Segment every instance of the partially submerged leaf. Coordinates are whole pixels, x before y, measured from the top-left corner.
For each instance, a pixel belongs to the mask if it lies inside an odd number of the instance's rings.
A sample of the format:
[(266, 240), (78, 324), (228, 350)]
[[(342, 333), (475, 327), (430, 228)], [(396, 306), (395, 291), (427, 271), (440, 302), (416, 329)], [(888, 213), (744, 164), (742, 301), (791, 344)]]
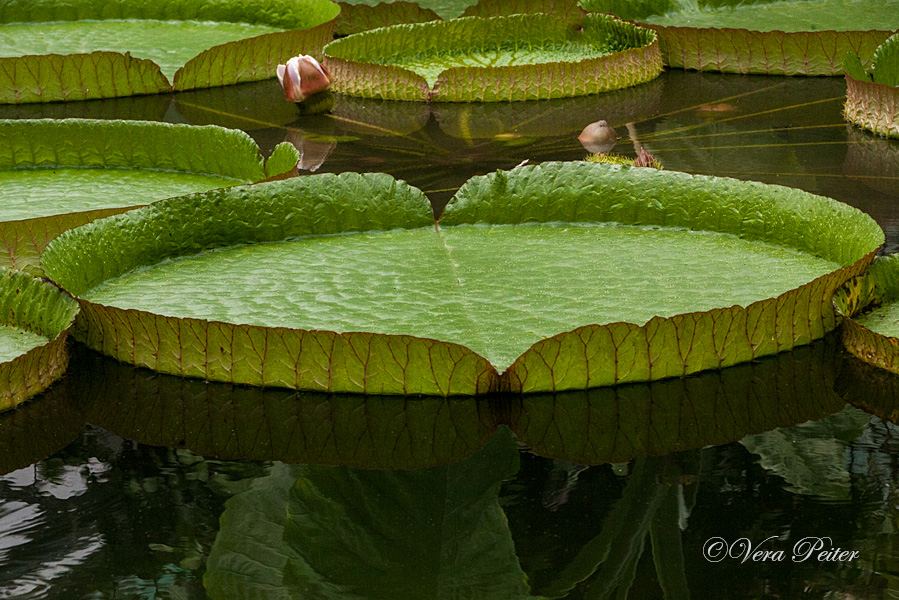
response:
[(177, 90), (224, 85), (273, 77), (275, 65), (300, 52), (318, 54), (330, 37), (338, 7), (328, 0), (182, 0), (170, 3), (118, 2), (111, 0), (39, 0), (31, 3), (6, 2), (0, 17), (0, 102), (14, 103), (77, 100), (163, 92), (173, 87)]
[(0, 322), (4, 334), (0, 338), (0, 410), (5, 410), (13, 407), (47, 388), (64, 373), (68, 362), (66, 338), (78, 311), (78, 305), (70, 296), (55, 286), (14, 270), (0, 268)]
[(836, 75), (841, 72), (841, 59), (849, 50), (859, 54), (866, 64), (870, 61), (875, 48), (899, 26), (899, 4), (893, 0), (827, 0), (770, 2), (763, 0), (744, 2), (697, 2), (689, 0), (642, 0), (636, 3), (617, 0), (581, 0), (584, 10), (609, 13), (650, 26), (659, 33), (663, 57), (667, 65), (691, 69), (746, 73)]
[(544, 99), (592, 94), (642, 83), (655, 78), (662, 69), (656, 39), (651, 32), (603, 15), (591, 15), (580, 28), (551, 15), (535, 14), (488, 18), (470, 17), (449, 21), (397, 26), (375, 30), (337, 40), (327, 46), (325, 65), (336, 78), (334, 90), (345, 94), (386, 99), (458, 102)]
[(878, 47), (875, 52), (872, 67), (872, 75), (875, 82), (885, 85), (894, 86), (899, 86), (899, 34), (894, 34)]
[[(830, 299), (835, 289), (866, 266), (884, 235), (874, 222), (853, 208), (802, 192), (758, 184), (641, 169), (614, 168), (584, 163), (548, 164), (472, 179), (458, 192), (435, 232), (428, 202), (419, 191), (384, 175), (323, 175), (169, 200), (69, 232), (51, 246), (43, 261), (49, 275), (82, 300), (85, 313), (77, 335), (88, 344), (122, 360), (170, 373), (244, 383), (373, 394), (476, 394), (490, 391), (539, 392), (652, 380), (731, 365), (810, 342), (836, 326)], [(732, 283), (724, 275), (707, 284), (712, 260), (725, 260), (721, 273), (733, 273), (737, 259), (743, 265)], [(494, 365), (503, 366), (515, 363), (500, 379)]]
[[(0, 238), (7, 244), (2, 264), (38, 273), (38, 258), (44, 246), (61, 232), (100, 217), (118, 213), (128, 208), (188, 192), (263, 180), (267, 175), (256, 143), (246, 133), (218, 128), (140, 122), (73, 120), (18, 120), (0, 121), (0, 187)], [(269, 170), (290, 169), (297, 161), (296, 151), (284, 147)]]

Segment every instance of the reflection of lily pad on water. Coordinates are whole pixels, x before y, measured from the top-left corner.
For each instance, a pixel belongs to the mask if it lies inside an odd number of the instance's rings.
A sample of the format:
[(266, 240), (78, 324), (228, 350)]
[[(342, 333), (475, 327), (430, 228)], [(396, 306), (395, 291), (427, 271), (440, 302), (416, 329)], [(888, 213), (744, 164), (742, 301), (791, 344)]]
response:
[(585, 10), (609, 13), (650, 27), (658, 32), (666, 65), (690, 69), (746, 73), (825, 75), (840, 75), (842, 56), (849, 51), (859, 53), (868, 62), (878, 44), (899, 28), (899, 3), (895, 0), (818, 0), (771, 2), (759, 0), (749, 2), (670, 0), (582, 0), (581, 5)]
[(318, 54), (330, 36), (339, 8), (329, 0), (203, 0), (168, 3), (82, 0), (44, 0), (25, 3), (3, 3), (0, 30), (0, 103), (42, 102), (99, 98), (216, 86), (272, 78), (277, 64), (298, 53)]
[[(385, 175), (323, 175), (168, 200), (69, 232), (52, 244), (41, 261), (49, 276), (81, 299), (85, 315), (77, 335), (90, 346), (128, 362), (179, 375), (300, 389), (378, 394), (474, 394), (492, 391), (539, 392), (652, 380), (732, 365), (810, 342), (836, 326), (830, 300), (834, 289), (865, 267), (884, 237), (874, 222), (853, 208), (799, 191), (737, 181), (578, 163), (552, 163), (473, 178), (459, 191), (435, 229), (430, 204), (422, 193)], [(501, 377), (495, 369), (512, 365)]]
[(334, 91), (350, 95), (385, 99), (458, 102), (546, 99), (592, 94), (634, 85), (653, 79), (661, 72), (661, 61), (654, 33), (603, 15), (589, 16), (579, 28), (553, 16), (540, 14), (490, 18), (475, 17), (381, 28), (337, 40), (327, 46), (325, 66), (335, 76)]
[[(3, 264), (25, 270), (37, 270), (38, 257), (44, 246), (59, 233), (92, 220), (160, 199), (197, 191), (257, 181), (266, 177), (263, 159), (254, 141), (242, 132), (225, 130), (217, 127), (195, 127), (155, 123), (79, 120), (0, 121), (0, 234), (6, 245)], [(291, 162), (284, 155), (297, 156), (293, 148), (286, 146), (277, 151), (278, 158), (272, 165)]]
[(507, 521), (498, 501), (501, 483), (518, 472), (518, 451), (511, 433), (502, 428), (487, 446), (463, 463), (410, 471), (361, 471), (345, 468), (308, 467), (300, 470), (276, 464), (268, 477), (257, 480), (250, 491), (234, 496), (226, 505), (221, 527), (209, 558), (205, 580), (207, 592), (215, 599), (256, 597), (363, 598), (431, 598), (460, 597), (508, 600), (529, 598), (528, 587), (517, 558)]
[(66, 338), (78, 311), (77, 303), (53, 285), (36, 280), (29, 275), (12, 270), (0, 269), (0, 410), (12, 408), (29, 397), (42, 391), (63, 374), (68, 363)]

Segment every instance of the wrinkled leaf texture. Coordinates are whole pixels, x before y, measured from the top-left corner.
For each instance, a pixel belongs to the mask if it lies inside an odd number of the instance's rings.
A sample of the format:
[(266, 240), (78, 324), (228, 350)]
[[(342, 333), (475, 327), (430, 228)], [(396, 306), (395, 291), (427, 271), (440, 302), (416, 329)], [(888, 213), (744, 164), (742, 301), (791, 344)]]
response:
[[(349, 95), (383, 99), (449, 102), (487, 102), (532, 100), (586, 95), (636, 85), (657, 77), (662, 67), (657, 40), (649, 31), (604, 15), (593, 15), (586, 18), (580, 29), (552, 15), (534, 14), (483, 19), (475, 17), (416, 24), (405, 24), (366, 32), (337, 40), (325, 48), (325, 65), (335, 77), (333, 90)], [(450, 67), (441, 72), (431, 89), (423, 76), (403, 67), (377, 62), (408, 54), (413, 47), (419, 55), (459, 54), (475, 49), (498, 49), (512, 44), (521, 52), (524, 48), (533, 53), (532, 64), (495, 67)], [(613, 50), (610, 54), (573, 62), (541, 62), (540, 50), (562, 44), (605, 47)]]
[(899, 300), (899, 254), (885, 257), (878, 257), (870, 267), (864, 277), (851, 281), (836, 298), (838, 307), (845, 316), (841, 330), (842, 340), (848, 351), (860, 360), (894, 373), (899, 373), (899, 339), (874, 332), (849, 316), (857, 314), (880, 305), (891, 304)]
[(99, 52), (65, 55), (53, 54), (0, 58), (0, 103), (26, 103), (81, 100), (124, 96), (227, 85), (272, 78), (277, 65), (300, 53), (321, 56), (321, 50), (331, 37), (339, 7), (327, 0), (45, 0), (1, 0), (0, 5), (0, 23), (124, 19), (184, 20), (239, 22), (264, 24), (286, 30), (216, 46), (200, 53), (178, 70), (170, 83), (154, 62), (115, 52)]
[[(602, 222), (702, 229), (792, 247), (842, 265), (839, 269), (774, 298), (740, 306), (652, 319), (643, 326), (627, 323), (585, 326), (537, 342), (500, 376), (487, 360), (461, 345), (402, 335), (294, 330), (165, 317), (142, 311), (122, 310), (83, 301), (76, 337), (90, 346), (120, 360), (167, 373), (224, 381), (309, 390), (371, 394), (471, 395), (492, 392), (548, 392), (654, 380), (733, 365), (811, 342), (837, 326), (831, 299), (836, 288), (865, 269), (883, 241), (883, 233), (872, 219), (854, 208), (797, 190), (720, 178), (579, 163), (550, 163), (471, 179), (459, 191), (441, 217), (440, 227), (471, 223)], [(296, 236), (434, 226), (429, 201), (420, 191), (383, 174), (329, 174), (211, 192), (164, 201), (68, 231), (51, 243), (41, 261), (48, 275), (77, 297), (107, 279), (168, 258), (235, 244), (277, 241)]]
[[(751, 5), (726, 0), (695, 3), (688, 0), (581, 0), (580, 4), (585, 10), (613, 14), (624, 19), (632, 20), (658, 32), (663, 60), (667, 66), (704, 71), (785, 75), (840, 75), (843, 56), (850, 51), (860, 55), (865, 64), (869, 64), (878, 45), (887, 38), (899, 24), (885, 24), (878, 30), (836, 31), (828, 29), (844, 29), (848, 19), (843, 6), (835, 4), (833, 10), (829, 10), (823, 1), (816, 30), (786, 32), (779, 29), (790, 29), (788, 17), (778, 16), (779, 22), (772, 23), (769, 30), (762, 30), (756, 21), (747, 23), (745, 28), (733, 27), (699, 27), (647, 24), (645, 20), (662, 15), (682, 15), (685, 21), (696, 11), (713, 13), (722, 8)], [(860, 11), (865, 9), (863, 3), (857, 3)], [(889, 4), (889, 0), (883, 2), (873, 1), (878, 4)], [(758, 5), (766, 4), (765, 0), (759, 0)]]
[[(65, 120), (44, 119), (40, 120), (0, 120), (0, 169), (67, 167), (156, 169), (225, 176), (249, 183), (292, 169), (299, 157), (291, 144), (280, 144), (265, 164), (256, 144), (246, 133), (213, 126), (200, 127), (160, 123), (73, 119)], [(62, 232), (100, 218), (130, 210), (133, 206), (74, 212), (52, 216), (0, 222), (0, 265), (40, 275), (39, 258), (45, 246)]]
[(0, 268), (0, 324), (31, 331), (47, 338), (47, 342), (9, 361), (0, 363), (0, 410), (5, 410), (13, 407), (47, 388), (65, 372), (68, 362), (66, 338), (75, 321), (79, 306), (68, 294), (51, 284), (40, 281), (27, 274), (10, 269)]

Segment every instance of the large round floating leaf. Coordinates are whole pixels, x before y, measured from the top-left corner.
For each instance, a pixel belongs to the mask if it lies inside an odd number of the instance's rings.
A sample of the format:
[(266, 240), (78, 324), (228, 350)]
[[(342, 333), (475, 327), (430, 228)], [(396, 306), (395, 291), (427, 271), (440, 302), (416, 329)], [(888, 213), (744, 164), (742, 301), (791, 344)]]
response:
[(38, 280), (24, 273), (0, 267), (0, 411), (11, 408), (45, 389), (65, 371), (68, 361), (66, 338), (78, 311), (78, 304), (67, 294), (55, 286)]
[(870, 75), (865, 71), (858, 56), (848, 52), (843, 61), (847, 84), (847, 101), (844, 108), (844, 114), (849, 121), (863, 128), (888, 137), (899, 137), (899, 33), (892, 36), (876, 49)]
[(837, 305), (846, 317), (842, 329), (842, 339), (847, 349), (859, 359), (894, 373), (899, 373), (899, 254), (880, 258), (873, 263), (865, 276), (851, 281), (837, 296)]
[(319, 55), (331, 35), (339, 8), (328, 0), (181, 0), (163, 3), (140, 0), (40, 0), (29, 2), (6, 0), (0, 4), (0, 103), (22, 103), (103, 98), (216, 86), (272, 78), (278, 64), (299, 53)]
[[(92, 220), (160, 199), (214, 188), (258, 181), (276, 173), (267, 173), (257, 145), (246, 133), (211, 126), (201, 127), (142, 122), (73, 120), (0, 120), (0, 237), (5, 245), (0, 264), (35, 272), (42, 248), (59, 233)], [(297, 163), (295, 149), (286, 145), (277, 149), (272, 167), (279, 162), (288, 169)]]
[(365, 32), (337, 40), (327, 46), (325, 64), (335, 77), (333, 90), (350, 95), (385, 99), (458, 102), (524, 100), (555, 98), (593, 94), (647, 82), (661, 72), (661, 60), (656, 39), (652, 32), (604, 15), (590, 15), (579, 27), (551, 15), (536, 14), (489, 18), (472, 17), (418, 24), (398, 25)]
[(831, 300), (834, 290), (866, 267), (884, 236), (873, 220), (851, 207), (799, 191), (774, 186), (642, 169), (604, 167), (585, 163), (550, 163), (472, 179), (459, 191), (435, 229), (427, 199), (419, 191), (384, 175), (321, 175), (172, 199), (71, 230), (51, 244), (41, 262), (50, 277), (81, 299), (84, 315), (76, 335), (91, 347), (130, 363), (169, 373), (250, 384), (355, 393), (465, 395), (494, 391), (541, 392), (653, 380), (732, 365), (810, 342), (836, 326)]
[(899, 27), (899, 3), (895, 0), (815, 0), (772, 2), (761, 0), (742, 2), (728, 0), (692, 2), (688, 0), (580, 0), (584, 10), (614, 14), (658, 31), (663, 57), (667, 65), (681, 68), (729, 72), (795, 75), (837, 75), (841, 73), (841, 61), (846, 52), (851, 51), (861, 55), (865, 63), (870, 61), (877, 46)]

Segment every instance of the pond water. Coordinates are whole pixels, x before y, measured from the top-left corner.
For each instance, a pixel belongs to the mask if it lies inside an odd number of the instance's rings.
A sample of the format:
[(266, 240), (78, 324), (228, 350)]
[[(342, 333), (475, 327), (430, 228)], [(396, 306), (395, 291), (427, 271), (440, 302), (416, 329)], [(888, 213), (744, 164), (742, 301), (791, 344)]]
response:
[[(899, 449), (897, 380), (846, 357), (832, 336), (816, 344), (746, 365), (678, 380), (568, 394), (459, 400), (329, 396), (183, 380), (125, 366), (76, 345), (70, 374), (47, 393), (0, 417), (0, 598), (238, 598), (258, 591), (257, 598), (607, 598), (629, 591), (629, 598), (892, 598), (899, 592)], [(165, 96), (39, 106), (0, 107), (0, 118), (70, 117), (128, 118), (236, 126), (252, 134), (266, 154), (285, 138), (300, 147), (307, 172), (385, 171), (427, 191), (437, 213), (468, 177), (530, 161), (579, 160), (586, 155), (576, 136), (587, 123), (604, 118), (619, 131), (618, 152), (633, 155), (641, 144), (668, 169), (750, 179), (796, 187), (838, 199), (870, 213), (887, 232), (886, 253), (899, 251), (899, 144), (856, 130), (840, 117), (845, 88), (842, 79), (751, 77), (669, 71), (650, 84), (599, 96), (519, 104), (430, 106), (333, 97), (319, 100), (331, 112), (304, 114), (283, 100), (277, 81)]]

